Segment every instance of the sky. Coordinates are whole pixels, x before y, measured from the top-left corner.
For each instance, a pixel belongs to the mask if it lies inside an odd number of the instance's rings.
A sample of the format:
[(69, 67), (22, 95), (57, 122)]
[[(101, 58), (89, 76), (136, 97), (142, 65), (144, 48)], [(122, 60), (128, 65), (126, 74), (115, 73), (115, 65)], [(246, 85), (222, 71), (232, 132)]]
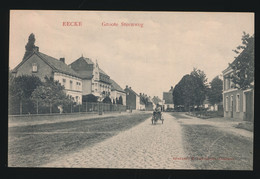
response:
[[(168, 91), (178, 83), (184, 75), (189, 74), (195, 67), (205, 72), (209, 82), (223, 71), (234, 59), (236, 55), (232, 50), (241, 44), (241, 38), (244, 32), (254, 35), (254, 13), (222, 12), (189, 12), (131, 11), (62, 11), (24, 10), (10, 10), (9, 65), (10, 69), (15, 68), (22, 60), (25, 50), (25, 46), (31, 33), (34, 33), (36, 40), (35, 44), (41, 52), (58, 59), (64, 56), (66, 64), (70, 64), (77, 59), (82, 56), (92, 59), (93, 63), (97, 61), (100, 67), (114, 80), (124, 89), (126, 85), (131, 86), (136, 93), (144, 93), (150, 96), (158, 96), (162, 98), (163, 92)], [(64, 26), (64, 22), (80, 22), (80, 26)], [(121, 23), (129, 23), (142, 24), (142, 26), (122, 26)], [(115, 23), (119, 26), (110, 26)]]

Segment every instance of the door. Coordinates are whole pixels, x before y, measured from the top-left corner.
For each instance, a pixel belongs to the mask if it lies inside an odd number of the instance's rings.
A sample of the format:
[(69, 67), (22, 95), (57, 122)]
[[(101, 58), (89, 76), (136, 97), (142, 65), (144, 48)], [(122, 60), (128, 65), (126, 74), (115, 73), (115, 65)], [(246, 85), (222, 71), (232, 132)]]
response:
[(245, 113), (246, 119), (244, 120), (253, 121), (254, 115), (254, 105), (253, 92), (251, 91), (247, 92), (245, 92), (246, 101), (245, 99), (246, 106), (246, 109)]

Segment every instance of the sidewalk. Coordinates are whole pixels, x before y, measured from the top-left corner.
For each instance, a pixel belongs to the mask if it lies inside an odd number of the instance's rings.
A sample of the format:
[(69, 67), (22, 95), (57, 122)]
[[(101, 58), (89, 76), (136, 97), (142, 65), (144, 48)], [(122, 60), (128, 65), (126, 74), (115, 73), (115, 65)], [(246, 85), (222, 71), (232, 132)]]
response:
[[(48, 124), (55, 123), (73, 121), (82, 120), (99, 118), (103, 118), (116, 116), (120, 116), (133, 114), (134, 113), (124, 112), (120, 112), (122, 113), (116, 112), (112, 113), (105, 113), (101, 115), (98, 115), (98, 113), (91, 114), (87, 113), (84, 113), (72, 115), (70, 114), (66, 115), (62, 114), (63, 115), (48, 116), (49, 115), (43, 116), (38, 116), (36, 117), (41, 119), (34, 119), (35, 116), (26, 116), (25, 118), (29, 119), (27, 120), (17, 120), (9, 119), (8, 122), (8, 127), (15, 127), (20, 126), (35, 125)], [(137, 113), (136, 111), (135, 113)]]
[(230, 120), (222, 118), (216, 118), (202, 119), (191, 116), (185, 114), (185, 116), (187, 116), (190, 118), (188, 119), (179, 119), (178, 121), (181, 123), (195, 125), (209, 125), (217, 127), (220, 130), (230, 133), (248, 138), (251, 140), (253, 140), (253, 132), (248, 131), (244, 129), (236, 128), (235, 126), (244, 121), (242, 121)]

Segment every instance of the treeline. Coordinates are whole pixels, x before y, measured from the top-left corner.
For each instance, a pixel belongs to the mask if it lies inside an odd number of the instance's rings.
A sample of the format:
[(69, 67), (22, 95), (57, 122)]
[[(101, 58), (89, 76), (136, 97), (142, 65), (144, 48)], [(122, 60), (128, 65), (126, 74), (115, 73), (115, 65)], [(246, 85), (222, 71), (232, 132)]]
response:
[(215, 77), (208, 85), (206, 74), (201, 70), (194, 68), (192, 72), (191, 73), (184, 76), (183, 77), (178, 84), (174, 87), (173, 94), (173, 100), (175, 108), (180, 108), (183, 110), (188, 111), (197, 109), (201, 109), (206, 98), (208, 99), (209, 103), (213, 105), (217, 104), (222, 101), (222, 92), (223, 84), (222, 80), (218, 77)]
[[(81, 106), (75, 102), (73, 98), (65, 93), (64, 87), (57, 81), (56, 81), (51, 77), (45, 77), (45, 81), (41, 81), (39, 77), (35, 76), (28, 75), (24, 75), (16, 77), (13, 76), (11, 72), (9, 72), (9, 104), (8, 109), (9, 114), (26, 114), (55, 113), (60, 112), (67, 113), (71, 113), (74, 109), (79, 110)], [(123, 100), (122, 97), (116, 98), (116, 100), (111, 100), (110, 96), (106, 96), (102, 101), (103, 103), (114, 104), (123, 104)], [(82, 102), (86, 103), (87, 102), (98, 102), (98, 97), (95, 96), (91, 94), (82, 96)]]

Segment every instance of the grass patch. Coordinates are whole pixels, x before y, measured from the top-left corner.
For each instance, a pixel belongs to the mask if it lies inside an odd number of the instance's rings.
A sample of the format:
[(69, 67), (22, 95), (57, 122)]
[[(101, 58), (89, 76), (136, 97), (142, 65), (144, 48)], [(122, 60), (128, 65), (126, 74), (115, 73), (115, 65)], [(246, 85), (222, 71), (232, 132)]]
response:
[[(223, 131), (219, 131), (212, 126), (204, 125), (182, 125), (183, 129), (184, 143), (184, 147), (186, 154), (190, 157), (194, 157), (194, 160), (191, 160), (191, 164), (197, 169), (218, 170), (253, 170), (253, 142), (243, 137), (239, 137), (228, 133), (223, 133)], [(206, 160), (211, 159), (213, 160)]]
[(224, 117), (224, 115), (223, 111), (194, 111), (192, 112), (187, 112), (186, 115), (187, 115), (200, 118), (203, 119), (215, 118), (220, 117)]
[(253, 132), (254, 128), (254, 124), (251, 122), (246, 122), (244, 123), (240, 123), (236, 126), (234, 127), (238, 128), (248, 130), (248, 131)]

